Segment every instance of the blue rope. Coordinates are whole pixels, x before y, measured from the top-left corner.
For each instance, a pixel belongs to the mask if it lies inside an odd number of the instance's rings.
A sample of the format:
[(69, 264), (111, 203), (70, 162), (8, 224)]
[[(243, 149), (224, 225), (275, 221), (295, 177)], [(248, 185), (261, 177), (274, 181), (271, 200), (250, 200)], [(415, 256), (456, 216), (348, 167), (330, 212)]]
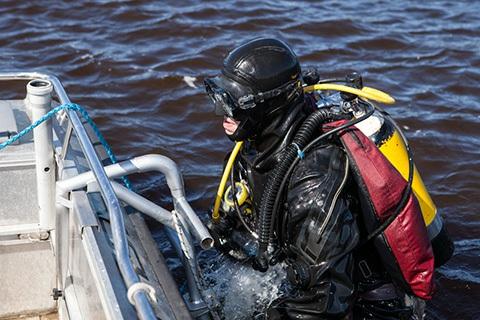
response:
[[(73, 110), (79, 112), (92, 128), (100, 141), (110, 159), (113, 164), (117, 163), (117, 160), (112, 150), (102, 134), (96, 125), (86, 111), (80, 106), (73, 103), (69, 103), (58, 106), (51, 110), (39, 119), (6, 141), (0, 144), (0, 150), (1, 150), (12, 144), (30, 132), (42, 123), (48, 120), (54, 116), (54, 115), (62, 110)], [(127, 188), (132, 189), (131, 183), (129, 181), (126, 177), (122, 177), (122, 180)]]

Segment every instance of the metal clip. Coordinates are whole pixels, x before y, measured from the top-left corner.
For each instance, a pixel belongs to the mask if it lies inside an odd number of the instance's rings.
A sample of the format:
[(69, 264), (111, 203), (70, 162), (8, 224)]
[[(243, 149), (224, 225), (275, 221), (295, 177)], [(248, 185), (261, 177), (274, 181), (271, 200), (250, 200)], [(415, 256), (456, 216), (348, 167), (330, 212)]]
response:
[(367, 279), (371, 277), (372, 276), (372, 272), (367, 263), (365, 260), (360, 260), (358, 264), (361, 272), (365, 279)]
[(155, 289), (150, 285), (146, 283), (142, 282), (137, 282), (132, 285), (128, 288), (127, 295), (129, 302), (133, 305), (135, 305), (133, 298), (133, 297), (137, 291), (141, 290), (145, 291), (153, 302), (157, 303), (157, 299)]

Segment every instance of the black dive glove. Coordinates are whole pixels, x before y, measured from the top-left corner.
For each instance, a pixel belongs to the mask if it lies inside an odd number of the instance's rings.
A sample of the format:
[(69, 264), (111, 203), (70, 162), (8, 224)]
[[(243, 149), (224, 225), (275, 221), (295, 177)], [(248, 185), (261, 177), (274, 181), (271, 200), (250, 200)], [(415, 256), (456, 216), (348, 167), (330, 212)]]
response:
[(215, 242), (215, 248), (221, 252), (230, 256), (239, 261), (245, 261), (255, 256), (257, 248), (256, 243), (252, 238), (248, 236), (247, 232), (239, 227), (237, 222), (227, 215), (220, 219), (220, 221), (216, 223), (210, 221), (207, 226)]
[(207, 227), (214, 240), (214, 245), (216, 249), (224, 253), (228, 253), (232, 249), (230, 240), (228, 236), (232, 231), (233, 225), (228, 217), (222, 217), (219, 222), (214, 222), (210, 220), (207, 225)]

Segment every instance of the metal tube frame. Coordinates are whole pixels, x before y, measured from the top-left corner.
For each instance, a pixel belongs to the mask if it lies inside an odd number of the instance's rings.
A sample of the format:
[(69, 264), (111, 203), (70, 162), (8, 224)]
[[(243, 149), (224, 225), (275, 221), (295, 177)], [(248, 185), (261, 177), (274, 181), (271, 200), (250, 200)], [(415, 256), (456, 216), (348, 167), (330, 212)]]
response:
[[(189, 308), (195, 318), (202, 319), (210, 319), (207, 314), (209, 310), (204, 300), (200, 291), (199, 272), (197, 266), (197, 262), (194, 248), (190, 233), (187, 228), (188, 224), (183, 217), (178, 216), (178, 222), (180, 222), (180, 226), (177, 226), (175, 220), (172, 216), (175, 212), (171, 212), (130, 190), (117, 182), (112, 181), (112, 185), (116, 193), (118, 198), (134, 208), (159, 222), (165, 226), (165, 232), (180, 259), (185, 269), (188, 290), (190, 295), (190, 300), (186, 301)], [(176, 230), (176, 227), (182, 227), (185, 237), (185, 246), (189, 246), (184, 249), (180, 243), (180, 236)]]
[[(196, 259), (190, 233), (194, 234), (204, 249), (210, 248), (213, 244), (213, 240), (208, 231), (198, 218), (185, 198), (182, 178), (176, 165), (170, 158), (160, 155), (151, 154), (134, 158), (104, 167), (106, 173), (109, 178), (117, 178), (134, 173), (153, 171), (158, 171), (164, 174), (173, 197), (174, 207), (181, 227), (186, 238), (184, 242), (186, 252), (180, 244), (180, 235), (176, 229), (177, 225), (172, 217), (172, 213), (114, 181), (111, 182), (117, 197), (134, 208), (153, 218), (166, 226), (166, 233), (184, 266), (187, 278), (187, 283), (190, 295), (190, 301), (186, 301), (192, 314), (199, 319), (207, 319), (208, 308), (201, 294), (198, 281), (199, 277)], [(69, 191), (82, 188), (94, 182), (93, 172), (86, 172), (79, 175), (57, 182), (57, 189), (59, 196), (66, 196)]]
[[(128, 246), (122, 211), (122, 208), (110, 182), (80, 119), (75, 111), (67, 109), (67, 113), (83, 152), (93, 173), (94, 177), (98, 184), (107, 209), (109, 213), (114, 247), (117, 261), (120, 271), (128, 289), (135, 284), (140, 282), (139, 278), (134, 269), (129, 258)], [(26, 80), (41, 79), (50, 81), (54, 88), (56, 94), (62, 104), (72, 103), (71, 102), (58, 78), (50, 74), (34, 72), (14, 72), (10, 73), (0, 73), (0, 80)], [(147, 296), (144, 291), (137, 291), (133, 296), (134, 305), (140, 319), (156, 319), (153, 309)]]
[(172, 217), (172, 213), (169, 211), (156, 204), (125, 187), (121, 184), (115, 181), (111, 181), (115, 192), (118, 198), (132, 207), (141, 212), (154, 219), (158, 222), (170, 228), (174, 228)]
[[(213, 239), (209, 232), (198, 217), (194, 212), (190, 205), (186, 200), (183, 185), (183, 181), (177, 166), (172, 160), (165, 156), (152, 154), (137, 157), (114, 164), (105, 167), (105, 173), (110, 178), (119, 178), (134, 173), (139, 173), (153, 171), (157, 171), (163, 173), (166, 177), (167, 183), (172, 194), (175, 209), (185, 220), (189, 229), (199, 242), (203, 249), (210, 249), (213, 245)], [(95, 177), (94, 172), (90, 171), (78, 175), (68, 179), (57, 182), (57, 194), (63, 196), (70, 191), (84, 187), (91, 182), (95, 182)]]
[[(199, 277), (196, 257), (192, 246), (188, 250), (191, 254), (187, 257), (186, 253), (183, 249), (180, 243), (179, 234), (173, 229), (167, 227), (165, 230), (167, 236), (174, 249), (181, 260), (184, 267), (187, 280), (187, 289), (188, 287), (190, 301), (186, 301), (188, 306), (194, 317), (201, 320), (210, 319), (208, 315), (209, 310), (207, 305), (203, 299), (199, 286), (200, 284), (198, 280)], [(187, 229), (186, 232), (187, 242), (190, 236)]]

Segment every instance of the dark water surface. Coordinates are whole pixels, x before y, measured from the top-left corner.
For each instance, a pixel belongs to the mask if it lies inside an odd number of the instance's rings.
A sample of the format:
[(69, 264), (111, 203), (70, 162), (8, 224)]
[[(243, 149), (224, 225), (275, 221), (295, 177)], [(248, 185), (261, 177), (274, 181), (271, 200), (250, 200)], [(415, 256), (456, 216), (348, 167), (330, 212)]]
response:
[[(278, 1), (229, 2), (172, 1), (164, 2), (134, 1), (0, 1), (0, 71), (31, 70), (47, 71), (59, 75), (74, 102), (85, 105), (121, 159), (148, 153), (161, 153), (171, 157), (182, 167), (189, 198), (197, 210), (205, 212), (215, 191), (224, 153), (233, 146), (222, 134), (220, 119), (215, 117), (201, 87), (201, 79), (219, 69), (225, 53), (239, 43), (257, 36), (266, 35), (277, 37), (291, 44), (303, 64), (318, 66), (325, 77), (342, 76), (353, 69), (362, 72), (366, 85), (390, 92), (398, 103), (387, 108), (403, 127), (414, 149), (416, 164), (456, 243), (456, 255), (438, 274), (438, 293), (428, 305), (428, 319), (480, 319), (480, 215), (480, 106), (478, 88), (480, 81), (480, 2), (472, 1), (327, 1), (319, 3)], [(135, 178), (138, 189), (159, 203), (168, 201), (162, 177)], [(196, 88), (187, 85), (184, 77), (193, 77)]]

